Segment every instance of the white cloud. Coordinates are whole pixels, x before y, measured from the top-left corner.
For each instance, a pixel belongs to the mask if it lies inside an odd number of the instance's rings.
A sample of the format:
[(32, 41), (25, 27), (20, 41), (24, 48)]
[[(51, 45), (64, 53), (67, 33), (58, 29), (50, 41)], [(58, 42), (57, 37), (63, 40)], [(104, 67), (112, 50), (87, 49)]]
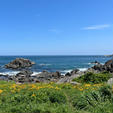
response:
[(87, 27), (82, 28), (85, 30), (96, 30), (103, 29), (111, 27), (111, 25), (109, 24), (104, 24), (102, 25), (95, 25)]

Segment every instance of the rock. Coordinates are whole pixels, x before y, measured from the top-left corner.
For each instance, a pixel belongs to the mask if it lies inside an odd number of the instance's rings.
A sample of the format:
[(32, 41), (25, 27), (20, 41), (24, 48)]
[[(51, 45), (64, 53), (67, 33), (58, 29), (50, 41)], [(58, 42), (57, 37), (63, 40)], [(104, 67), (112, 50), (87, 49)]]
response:
[(70, 74), (69, 72), (64, 75), (66, 76), (71, 76), (71, 72)]
[(26, 75), (24, 76), (29, 77), (31, 76), (32, 73), (33, 75), (33, 72), (29, 70), (24, 70), (16, 74), (16, 76)]
[(62, 75), (61, 76), (60, 72), (56, 71), (58, 72), (50, 72), (45, 71), (41, 72), (41, 73), (34, 76), (35, 82), (37, 79), (38, 82), (42, 82), (46, 83), (52, 81), (56, 82), (56, 81), (60, 79)]
[(79, 69), (76, 69), (72, 70), (72, 71), (65, 74), (65, 76), (69, 76), (69, 77), (74, 75), (78, 73), (79, 71)]
[(103, 66), (105, 70), (112, 73), (113, 71), (113, 59), (108, 61), (103, 65), (105, 66)]
[(103, 65), (101, 64), (97, 64), (99, 65), (95, 65), (95, 66), (91, 68), (95, 69), (93, 70), (104, 71)]
[(91, 62), (91, 64), (95, 64), (96, 65), (101, 64), (97, 61), (93, 61), (95, 62)]
[(113, 78), (110, 78), (107, 83), (107, 84), (112, 85), (113, 85)]
[(65, 83), (69, 83), (70, 81), (70, 77), (66, 76), (68, 77), (65, 76), (64, 77), (58, 80), (57, 83), (58, 84)]
[(80, 85), (80, 83), (76, 82), (70, 82), (70, 84), (75, 85)]
[(31, 73), (32, 74), (34, 73), (28, 70), (24, 70), (22, 71), (17, 74), (16, 75), (13, 79), (14, 80), (17, 82), (23, 83), (28, 82), (32, 82), (33, 81), (31, 77)]
[(77, 73), (78, 71), (79, 73), (79, 69), (74, 69), (76, 70), (71, 71), (71, 75), (73, 75)]
[(29, 61), (31, 60), (20, 58), (16, 58), (16, 59), (8, 64), (5, 65), (5, 68), (10, 69), (21, 69), (25, 68), (30, 67), (36, 63)]
[(0, 80), (8, 80), (8, 76), (10, 75), (6, 75), (0, 74)]
[(103, 65), (101, 64), (94, 65), (93, 67), (89, 68), (89, 70), (94, 70), (95, 73), (95, 71), (100, 72), (107, 71), (111, 73), (113, 73), (113, 59), (108, 61)]
[(89, 72), (95, 73), (99, 73), (101, 71), (96, 70), (93, 68), (89, 68), (83, 73), (85, 74)]

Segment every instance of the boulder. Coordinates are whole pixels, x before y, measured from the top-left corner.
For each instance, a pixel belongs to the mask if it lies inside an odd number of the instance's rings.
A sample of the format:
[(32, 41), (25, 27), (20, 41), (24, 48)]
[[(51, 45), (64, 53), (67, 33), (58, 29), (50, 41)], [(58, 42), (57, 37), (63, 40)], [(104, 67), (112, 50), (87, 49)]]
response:
[(24, 70), (16, 74), (16, 77), (24, 75), (24, 76), (28, 77), (32, 76), (30, 75), (34, 73), (33, 72), (29, 70)]
[(99, 65), (96, 65), (91, 68), (95, 69), (93, 70), (104, 71), (104, 68), (102, 64), (97, 64)]
[(113, 73), (113, 59), (111, 60), (110, 60), (106, 62), (105, 63), (104, 65), (100, 64), (95, 65), (89, 69), (92, 70), (90, 69), (94, 70), (95, 73), (95, 71), (100, 72), (107, 71)]
[(33, 81), (31, 77), (31, 74), (34, 73), (28, 70), (24, 70), (15, 75), (15, 77), (13, 77), (13, 81), (14, 80), (19, 83), (32, 82)]
[(69, 72), (64, 75), (66, 76), (71, 76), (71, 72), (70, 74)]
[(91, 64), (95, 64), (96, 65), (100, 64), (100, 62), (96, 61), (92, 62), (91, 63)]
[(78, 71), (79, 73), (79, 69), (73, 69), (75, 70), (71, 71), (71, 75), (77, 74)]
[(107, 84), (112, 85), (113, 85), (113, 78), (110, 78), (107, 83)]
[(104, 64), (104, 68), (105, 70), (110, 72), (113, 73), (113, 59), (108, 61)]
[(77, 74), (79, 71), (79, 69), (76, 69), (72, 70), (72, 71), (65, 74), (65, 76), (71, 76)]
[(8, 80), (8, 77), (9, 75), (0, 74), (0, 80)]
[(30, 67), (35, 64), (35, 63), (27, 59), (21, 58), (16, 58), (16, 59), (8, 64), (5, 65), (5, 68), (10, 69), (21, 69), (25, 68)]
[(58, 72), (50, 72), (44, 71), (39, 74), (35, 75), (33, 79), (35, 79), (35, 82), (37, 80), (39, 82), (44, 82), (44, 83), (52, 81), (56, 82), (57, 80), (61, 78), (62, 74), (61, 76), (60, 72), (56, 71)]

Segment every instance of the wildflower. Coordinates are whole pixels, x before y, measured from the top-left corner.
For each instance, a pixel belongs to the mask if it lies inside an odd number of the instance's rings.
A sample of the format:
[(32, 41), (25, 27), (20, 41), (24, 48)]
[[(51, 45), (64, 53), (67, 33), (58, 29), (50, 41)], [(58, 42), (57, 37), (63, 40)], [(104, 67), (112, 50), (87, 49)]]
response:
[(0, 89), (0, 94), (4, 91)]
[(56, 87), (55, 88), (56, 90), (60, 90), (60, 88)]
[(83, 91), (84, 89), (83, 88), (79, 88), (79, 91)]
[(34, 97), (37, 95), (33, 94), (31, 95)]
[(85, 87), (90, 87), (92, 85), (90, 84), (85, 84)]

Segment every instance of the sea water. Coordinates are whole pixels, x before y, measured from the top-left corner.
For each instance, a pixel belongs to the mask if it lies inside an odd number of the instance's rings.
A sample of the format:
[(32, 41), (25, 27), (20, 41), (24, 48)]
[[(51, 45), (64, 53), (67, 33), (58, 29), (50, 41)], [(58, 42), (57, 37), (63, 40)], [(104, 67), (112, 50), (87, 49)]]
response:
[(33, 74), (39, 73), (43, 71), (44, 70), (46, 70), (50, 72), (60, 71), (63, 75), (64, 74), (73, 70), (74, 69), (81, 69), (79, 70), (83, 71), (87, 70), (90, 67), (94, 65), (90, 63), (96, 61), (97, 61), (103, 64), (108, 60), (111, 59), (111, 58), (103, 56), (99, 56), (97, 55), (93, 56), (89, 55), (91, 56), (0, 56), (0, 73), (3, 74), (7, 74), (12, 75), (18, 73), (19, 71), (15, 70), (17, 71), (6, 69), (5, 70), (4, 65), (7, 64), (17, 58), (21, 58), (30, 59), (30, 60), (35, 62), (36, 64), (31, 67), (30, 70), (33, 71)]

